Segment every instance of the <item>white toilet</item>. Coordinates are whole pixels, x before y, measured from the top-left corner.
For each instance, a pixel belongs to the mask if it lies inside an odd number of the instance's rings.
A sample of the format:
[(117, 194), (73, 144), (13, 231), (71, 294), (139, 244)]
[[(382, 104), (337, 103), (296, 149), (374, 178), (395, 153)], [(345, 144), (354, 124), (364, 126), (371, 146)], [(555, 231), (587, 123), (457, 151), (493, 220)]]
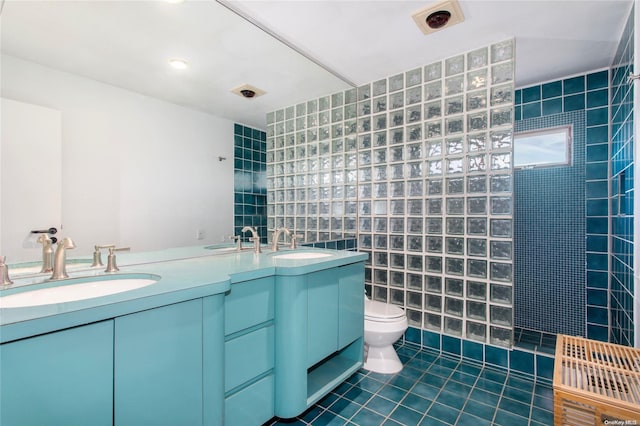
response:
[(404, 310), (399, 307), (390, 304), (369, 300), (365, 295), (365, 312), (364, 335), (366, 351), (365, 352), (365, 362), (363, 368), (375, 372), (385, 374), (394, 374), (400, 372), (403, 366), (393, 346), (393, 345), (403, 334), (409, 325)]

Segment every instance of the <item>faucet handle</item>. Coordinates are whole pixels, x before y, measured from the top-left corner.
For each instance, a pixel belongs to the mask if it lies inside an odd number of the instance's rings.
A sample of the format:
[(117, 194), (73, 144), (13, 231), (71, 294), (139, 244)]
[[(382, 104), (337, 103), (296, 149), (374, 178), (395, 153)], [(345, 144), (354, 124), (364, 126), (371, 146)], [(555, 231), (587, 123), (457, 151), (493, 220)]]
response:
[(242, 240), (240, 235), (232, 236), (234, 235), (228, 237), (228, 238), (233, 241), (237, 244), (236, 249), (237, 247), (237, 251), (242, 251)]
[(114, 252), (119, 251), (129, 251), (131, 247), (116, 248), (115, 243), (110, 245), (96, 245), (94, 253), (94, 261), (91, 266), (103, 266), (101, 259), (100, 249), (108, 249), (109, 253), (107, 259), (107, 266), (104, 272), (115, 272), (120, 271), (116, 263), (116, 257)]
[(90, 267), (99, 267), (104, 266), (104, 265), (101, 258), (101, 248), (105, 248), (109, 246), (103, 246), (95, 245), (94, 247), (93, 260), (92, 265), (91, 263)]
[(257, 254), (261, 253), (261, 248), (260, 244), (261, 242), (261, 238), (258, 236), (254, 236), (256, 237), (250, 237), (249, 240), (250, 241), (254, 243), (254, 252)]
[(8, 286), (12, 284), (13, 284), (13, 282), (10, 278), (8, 273), (9, 269), (5, 262), (6, 262), (6, 256), (0, 256), (0, 285), (3, 286)]
[(297, 247), (297, 240), (303, 238), (303, 235), (301, 234), (291, 234), (290, 238), (291, 242), (290, 247), (292, 249), (296, 249)]

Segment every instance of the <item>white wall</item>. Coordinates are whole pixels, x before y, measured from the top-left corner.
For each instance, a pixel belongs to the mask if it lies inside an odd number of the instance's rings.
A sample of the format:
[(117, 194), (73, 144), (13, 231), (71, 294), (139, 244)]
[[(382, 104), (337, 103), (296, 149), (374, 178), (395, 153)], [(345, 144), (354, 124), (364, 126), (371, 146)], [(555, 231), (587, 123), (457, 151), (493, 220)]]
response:
[[(71, 236), (78, 247), (72, 255), (89, 254), (94, 244), (113, 244), (129, 246), (136, 251), (218, 242), (233, 232), (233, 121), (207, 114), (9, 56), (3, 54), (1, 65), (1, 96), (7, 98), (60, 110), (62, 114), (62, 229), (58, 236)], [(196, 232), (199, 228), (205, 232), (204, 240), (196, 240)], [(218, 161), (219, 156), (227, 157), (226, 161)]]

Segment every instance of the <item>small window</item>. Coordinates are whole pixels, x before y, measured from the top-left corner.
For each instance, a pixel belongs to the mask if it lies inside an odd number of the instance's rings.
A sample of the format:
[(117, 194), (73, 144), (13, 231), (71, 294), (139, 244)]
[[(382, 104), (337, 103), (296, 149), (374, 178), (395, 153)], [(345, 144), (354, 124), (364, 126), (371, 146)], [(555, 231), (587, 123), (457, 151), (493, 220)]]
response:
[(514, 166), (523, 168), (530, 167), (552, 166), (565, 165), (571, 165), (571, 126), (561, 127), (518, 133), (514, 137)]

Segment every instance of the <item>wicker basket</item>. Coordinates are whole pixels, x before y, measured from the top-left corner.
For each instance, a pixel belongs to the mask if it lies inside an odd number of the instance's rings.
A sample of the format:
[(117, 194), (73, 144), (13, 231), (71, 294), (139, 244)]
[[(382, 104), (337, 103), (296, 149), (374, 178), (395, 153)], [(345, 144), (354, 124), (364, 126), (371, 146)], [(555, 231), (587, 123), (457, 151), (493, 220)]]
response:
[(553, 381), (554, 397), (554, 425), (584, 426), (589, 425), (640, 425), (640, 350), (624, 346), (600, 342), (572, 336), (558, 335), (556, 350)]

